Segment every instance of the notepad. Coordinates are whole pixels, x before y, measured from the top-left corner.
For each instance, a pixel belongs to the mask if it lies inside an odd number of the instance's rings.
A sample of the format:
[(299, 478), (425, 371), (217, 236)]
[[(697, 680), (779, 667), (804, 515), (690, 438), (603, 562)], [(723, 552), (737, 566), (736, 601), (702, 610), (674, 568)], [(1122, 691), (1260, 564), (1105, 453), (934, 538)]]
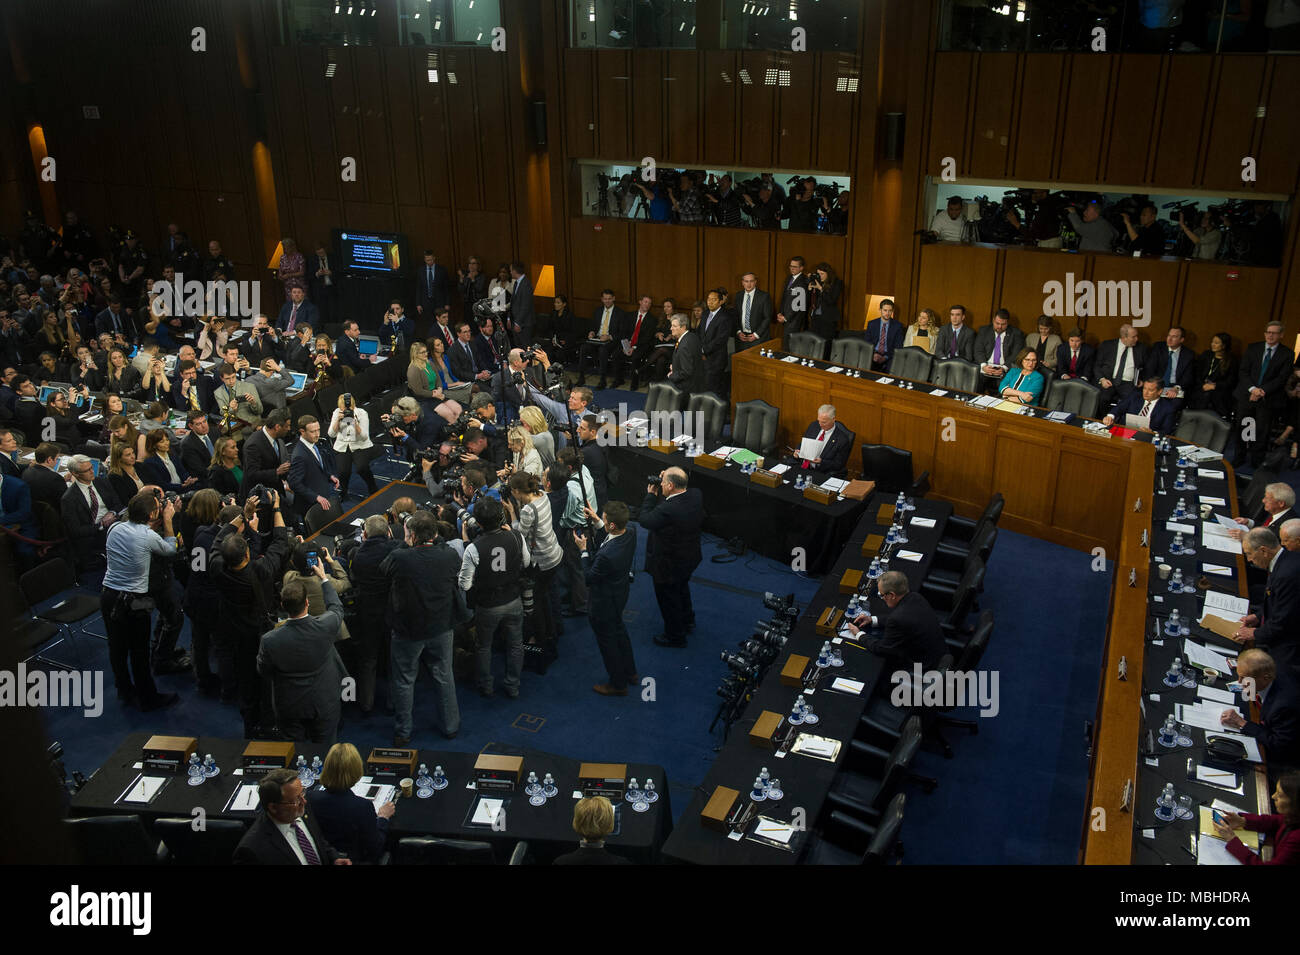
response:
[(839, 366), (832, 366), (825, 370), (831, 373), (839, 373), (843, 372), (843, 368)]
[(776, 821), (760, 815), (754, 834), (763, 838), (785, 844), (789, 843), (797, 830), (793, 825)]
[(1234, 571), (1230, 568), (1222, 565), (1204, 563), (1202, 566), (1204, 572), (1224, 576), (1232, 576)]
[[(1213, 810), (1217, 809), (1238, 814), (1239, 810), (1215, 799), (1213, 806), (1207, 806), (1203, 805), (1199, 807), (1199, 832), (1201, 836), (1213, 839), (1220, 839), (1213, 825)], [(1251, 830), (1240, 829), (1233, 832), (1249, 848), (1257, 850), (1259, 846), (1259, 832)]]
[(1225, 472), (1219, 470), (1215, 470), (1200, 468), (1198, 472), (1199, 477), (1203, 478), (1220, 480), (1225, 478)]
[(503, 799), (481, 798), (476, 806), (471, 822), (476, 824), (493, 825), (502, 809)]
[(1194, 525), (1185, 524), (1173, 521), (1166, 521), (1166, 529), (1171, 532), (1189, 534), (1194, 534), (1196, 530)]
[(1246, 598), (1216, 591), (1206, 591), (1203, 608), (1206, 612), (1213, 610), (1228, 618), (1239, 619), (1249, 613), (1249, 602)]
[(894, 381), (894, 379), (890, 377), (881, 377), (876, 379), (877, 383), (884, 384), (892, 384)]
[(929, 393), (933, 396), (940, 397), (948, 395), (948, 391), (943, 389), (934, 389)]
[(769, 469), (773, 474), (780, 475), (784, 474), (785, 472), (789, 470), (789, 465), (783, 464), (778, 464)]
[(898, 558), (911, 561), (920, 561), (924, 555), (920, 553), (906, 550), (900, 550), (896, 555)]
[(802, 734), (791, 749), (794, 751), (824, 758), (833, 758), (838, 748), (838, 744), (834, 741), (819, 737)]
[(913, 517), (910, 522), (911, 526), (922, 528), (932, 528), (936, 525), (936, 521), (934, 519), (919, 517)]
[(1199, 685), (1197, 689), (1197, 695), (1198, 699), (1223, 703), (1229, 705), (1235, 705), (1235, 699), (1234, 695), (1231, 691), (1203, 685)]
[(1195, 771), (1195, 778), (1197, 782), (1217, 787), (1239, 794), (1243, 794), (1243, 784), (1238, 774), (1198, 764)]
[(1215, 551), (1237, 555), (1242, 553), (1242, 543), (1227, 536), (1211, 532), (1207, 528), (1202, 535), (1201, 542), (1202, 546)]
[(235, 797), (230, 807), (232, 811), (251, 811), (257, 809), (259, 804), (258, 784), (242, 784), (238, 789)]
[(161, 777), (141, 776), (120, 800), (124, 802), (148, 804), (168, 781), (167, 777)]
[(865, 686), (864, 682), (852, 680), (844, 678), (836, 678), (831, 685), (831, 689), (856, 695), (860, 695)]
[(1225, 499), (1206, 495), (1199, 495), (1199, 501), (1203, 504), (1210, 504), (1216, 506), (1226, 506), (1227, 503)]
[(1070, 413), (1062, 411), (1052, 411), (1047, 414), (1047, 419), (1058, 422), (1068, 422), (1072, 416)]
[(789, 363), (795, 363), (801, 360), (799, 356), (790, 355), (780, 359), (784, 362)]
[(841, 492), (848, 484), (847, 480), (832, 478), (828, 478), (820, 485), (823, 489), (837, 493)]

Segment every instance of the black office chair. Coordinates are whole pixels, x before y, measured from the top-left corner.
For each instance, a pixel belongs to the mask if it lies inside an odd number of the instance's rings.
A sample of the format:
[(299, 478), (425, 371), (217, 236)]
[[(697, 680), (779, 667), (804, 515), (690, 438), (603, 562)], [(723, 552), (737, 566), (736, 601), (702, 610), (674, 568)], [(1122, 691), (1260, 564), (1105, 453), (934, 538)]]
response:
[[(880, 444), (864, 444), (861, 449), (862, 465), (861, 479), (875, 481), (877, 491), (894, 494), (901, 491), (916, 496), (923, 496), (929, 485), (928, 471), (923, 472), (920, 479), (913, 479), (912, 453), (908, 450)], [(925, 486), (918, 492), (918, 487), (923, 481)]]
[[(64, 642), (61, 634), (62, 628), (33, 616), (20, 616), (12, 620), (9, 626), (11, 645), (21, 661), (26, 664), (33, 661), (53, 669), (71, 670), (75, 667), (70, 663), (65, 663), (49, 655), (50, 651)], [(79, 652), (77, 658), (78, 666), (81, 662)]]
[(77, 591), (79, 584), (71, 566), (64, 558), (53, 558), (23, 574), (19, 581), (19, 588), (28, 606), (33, 608), (68, 590), (60, 602), (43, 611), (33, 611), (34, 616), (62, 628), (67, 638), (86, 633), (86, 621), (101, 612), (100, 597)]
[[(1238, 496), (1241, 514), (1253, 518), (1262, 510), (1264, 493), (1268, 485), (1277, 482), (1280, 478), (1278, 472), (1262, 467), (1254, 471), (1245, 488), (1238, 491)], [(1238, 482), (1239, 489), (1242, 482), (1239, 477)]]
[(516, 866), (529, 865), (533, 864), (533, 859), (529, 848), (529, 844), (525, 841), (520, 841), (516, 843), (507, 865)]
[(999, 521), (1005, 505), (1005, 501), (1001, 492), (995, 492), (979, 519), (971, 519), (953, 515), (948, 519), (943, 537), (937, 546), (937, 552), (949, 557), (954, 557), (964, 563), (969, 556), (971, 543), (982, 529), (989, 524), (996, 526)]
[(996, 525), (989, 523), (979, 530), (964, 559), (946, 553), (936, 552), (931, 568), (925, 579), (947, 588), (956, 589), (962, 574), (971, 560), (978, 558), (987, 564), (991, 556), (998, 534)]
[(819, 360), (823, 360), (826, 353), (827, 340), (811, 332), (794, 332), (789, 335), (789, 353)]
[(986, 569), (985, 562), (973, 554), (955, 588), (927, 580), (922, 583), (921, 592), (933, 608), (941, 614), (941, 625), (955, 631), (962, 631), (965, 627), (966, 619), (977, 606), (978, 595), (983, 585)]
[(907, 346), (895, 350), (891, 357), (888, 369), (890, 375), (919, 382), (929, 382), (933, 373), (934, 359), (930, 352), (917, 346)]
[[(923, 706), (916, 708), (894, 706), (890, 697), (894, 687), (882, 687), (881, 692), (886, 695), (874, 695), (868, 705), (867, 712), (860, 718), (857, 735), (859, 739), (877, 739), (887, 746), (897, 746), (907, 720), (913, 716), (919, 716), (922, 723), (924, 741), (929, 741), (938, 747), (946, 759), (954, 758), (954, 751), (942, 732), (944, 726), (964, 728), (972, 735), (978, 735), (978, 724), (974, 721), (962, 720), (945, 716), (953, 707)], [(940, 679), (947, 682), (948, 671), (953, 670), (954, 656), (946, 653), (941, 659), (936, 670)], [(967, 701), (970, 706), (978, 701), (971, 699)]]
[(978, 365), (963, 358), (936, 358), (933, 366), (930, 381), (939, 388), (951, 389), (978, 394), (980, 389), (980, 369)]
[(686, 413), (690, 422), (688, 430), (695, 427), (696, 416), (700, 415), (704, 433), (691, 436), (711, 443), (720, 441), (726, 420), (728, 405), (726, 401), (711, 392), (703, 392), (690, 395)]
[(903, 846), (900, 840), (906, 797), (900, 792), (891, 801), (882, 815), (878, 826), (864, 823), (848, 814), (832, 810), (820, 831), (811, 832), (802, 863), (814, 865), (879, 865), (895, 863), (903, 857)]
[(308, 534), (314, 534), (337, 519), (343, 510), (333, 507), (328, 511), (324, 510), (318, 503), (312, 505), (304, 516), (304, 521)]
[(823, 813), (841, 811), (869, 823), (876, 823), (885, 804), (906, 781), (919, 783), (926, 792), (932, 792), (939, 781), (910, 773), (909, 768), (922, 743), (923, 729), (920, 715), (911, 715), (903, 724), (898, 740), (891, 752), (859, 739), (851, 739), (844, 766), (836, 775), (831, 785)]
[(243, 821), (212, 819), (205, 820), (205, 829), (197, 832), (193, 829), (193, 819), (189, 817), (168, 817), (156, 820), (153, 825), (154, 833), (160, 838), (170, 854), (170, 862), (179, 865), (225, 866), (230, 864), (235, 851), (247, 828)]
[(986, 610), (981, 613), (979, 624), (969, 639), (965, 640), (952, 636), (946, 636), (945, 641), (950, 650), (954, 652), (957, 670), (964, 672), (975, 670), (985, 652), (993, 630), (994, 616), (992, 610)]
[(1174, 433), (1174, 437), (1222, 453), (1232, 426), (1212, 411), (1190, 409), (1182, 411), (1179, 423)]
[(731, 443), (748, 449), (765, 456), (773, 454), (776, 450), (780, 414), (779, 409), (759, 399), (736, 403), (731, 432)]
[(486, 842), (430, 837), (406, 837), (399, 840), (394, 861), (395, 865), (494, 865), (495, 859), (492, 844)]
[[(647, 398), (644, 410), (647, 416), (651, 421), (651, 427), (655, 428), (654, 414), (664, 414), (679, 413), (685, 411), (690, 397), (668, 381), (658, 381), (650, 384), (647, 391)], [(661, 436), (665, 436), (660, 429)]]
[(1054, 411), (1061, 411), (1087, 418), (1097, 419), (1102, 393), (1098, 387), (1088, 382), (1076, 379), (1056, 379), (1052, 381), (1050, 394), (1045, 392), (1041, 406)]
[(149, 836), (139, 815), (108, 815), (62, 820), (83, 865), (156, 865), (167, 860), (168, 851), (163, 843)]
[(829, 360), (834, 364), (846, 367), (870, 370), (875, 347), (861, 338), (853, 337), (842, 337), (834, 340), (831, 345)]

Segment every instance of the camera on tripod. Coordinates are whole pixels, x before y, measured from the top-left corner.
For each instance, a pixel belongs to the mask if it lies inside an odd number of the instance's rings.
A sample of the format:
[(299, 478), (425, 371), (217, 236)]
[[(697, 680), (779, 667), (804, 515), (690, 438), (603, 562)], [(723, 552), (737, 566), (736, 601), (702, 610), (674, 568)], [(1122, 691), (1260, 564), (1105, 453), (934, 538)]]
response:
[(729, 652), (724, 650), (720, 652), (720, 658), (737, 676), (749, 681), (756, 681), (759, 674), (760, 668), (756, 662), (743, 654)]

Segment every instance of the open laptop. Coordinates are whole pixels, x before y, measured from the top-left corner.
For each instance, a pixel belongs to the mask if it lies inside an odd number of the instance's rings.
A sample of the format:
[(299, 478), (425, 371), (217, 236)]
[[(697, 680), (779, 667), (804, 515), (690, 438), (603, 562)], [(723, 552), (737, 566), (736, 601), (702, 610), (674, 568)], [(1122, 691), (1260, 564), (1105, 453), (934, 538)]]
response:
[(304, 390), (307, 382), (307, 377), (306, 373), (296, 372), (290, 371), (289, 373), (293, 380), (293, 385), (285, 392), (289, 395), (294, 395)]
[(373, 356), (378, 354), (380, 350), (380, 341), (377, 336), (361, 335), (358, 340), (358, 350), (360, 355), (365, 356)]

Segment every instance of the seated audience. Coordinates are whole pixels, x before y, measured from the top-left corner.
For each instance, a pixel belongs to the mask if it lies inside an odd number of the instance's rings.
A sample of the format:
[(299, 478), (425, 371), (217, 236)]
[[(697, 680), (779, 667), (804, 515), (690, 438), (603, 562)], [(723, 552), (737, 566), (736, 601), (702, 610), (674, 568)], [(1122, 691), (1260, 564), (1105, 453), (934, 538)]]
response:
[(614, 830), (615, 819), (613, 806), (605, 796), (582, 798), (575, 804), (573, 818), (573, 829), (580, 837), (579, 849), (555, 859), (554, 865), (617, 865), (632, 864), (628, 860), (605, 849), (605, 840)]
[(377, 863), (383, 852), (390, 820), (395, 813), (395, 802), (390, 801), (378, 806), (353, 792), (353, 788), (365, 773), (363, 760), (352, 743), (335, 743), (325, 757), (319, 786), (308, 792), (308, 805), (325, 837), (341, 855), (361, 863)]
[(1025, 405), (1039, 405), (1045, 385), (1043, 373), (1038, 369), (1038, 355), (1034, 349), (1028, 348), (1022, 350), (1016, 357), (1015, 366), (1007, 371), (1003, 376), (997, 387), (998, 394), (1005, 399)]

